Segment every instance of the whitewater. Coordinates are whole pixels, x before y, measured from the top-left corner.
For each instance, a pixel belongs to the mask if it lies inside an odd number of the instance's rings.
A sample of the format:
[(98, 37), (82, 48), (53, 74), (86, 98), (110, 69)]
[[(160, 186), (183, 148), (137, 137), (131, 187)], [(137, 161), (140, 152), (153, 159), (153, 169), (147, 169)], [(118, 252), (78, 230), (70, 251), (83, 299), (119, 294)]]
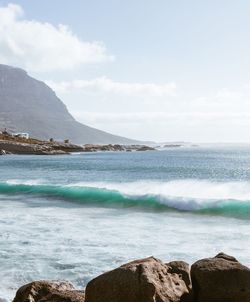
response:
[(189, 262), (223, 251), (238, 257), (245, 265), (250, 265), (249, 255), (250, 223), (250, 146), (211, 146), (207, 147), (181, 148), (155, 152), (88, 153), (58, 156), (5, 156), (0, 158), (0, 259), (1, 271), (0, 298), (11, 300), (17, 287), (32, 280), (42, 279), (69, 280), (81, 288), (93, 277), (130, 260), (153, 255), (166, 261), (174, 259), (184, 259)]

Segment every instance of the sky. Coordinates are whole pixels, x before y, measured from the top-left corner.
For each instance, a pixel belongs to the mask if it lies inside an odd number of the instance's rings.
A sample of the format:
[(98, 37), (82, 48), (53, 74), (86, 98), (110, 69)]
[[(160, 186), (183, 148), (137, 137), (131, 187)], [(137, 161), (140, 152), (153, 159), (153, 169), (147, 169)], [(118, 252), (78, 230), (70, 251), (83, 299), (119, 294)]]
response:
[(57, 94), (77, 120), (91, 126), (116, 134), (136, 139), (164, 142), (171, 141), (216, 142), (249, 142), (250, 116), (250, 2), (242, 0), (174, 0), (90, 0), (52, 0), (36, 1), (32, 0), (0, 1), (0, 63), (24, 68), (32, 76), (47, 83)]

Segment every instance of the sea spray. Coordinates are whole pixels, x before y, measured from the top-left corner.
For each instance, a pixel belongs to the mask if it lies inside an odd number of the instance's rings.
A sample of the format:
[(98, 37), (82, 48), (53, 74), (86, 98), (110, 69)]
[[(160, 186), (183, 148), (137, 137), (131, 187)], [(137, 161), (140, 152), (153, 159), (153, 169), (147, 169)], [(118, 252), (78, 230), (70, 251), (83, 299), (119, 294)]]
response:
[(76, 202), (87, 205), (93, 205), (119, 207), (135, 207), (145, 209), (152, 209), (160, 211), (167, 211), (172, 210), (199, 213), (226, 215), (248, 218), (250, 218), (250, 184), (246, 182), (213, 182), (197, 180), (181, 180), (165, 182), (132, 182), (124, 183), (92, 182), (78, 183), (66, 185), (55, 185), (41, 184), (37, 181), (27, 181), (23, 183), (16, 180), (8, 180), (10, 181), (0, 183), (0, 194), (25, 194), (37, 196), (45, 196), (52, 199), (61, 199), (70, 202)]

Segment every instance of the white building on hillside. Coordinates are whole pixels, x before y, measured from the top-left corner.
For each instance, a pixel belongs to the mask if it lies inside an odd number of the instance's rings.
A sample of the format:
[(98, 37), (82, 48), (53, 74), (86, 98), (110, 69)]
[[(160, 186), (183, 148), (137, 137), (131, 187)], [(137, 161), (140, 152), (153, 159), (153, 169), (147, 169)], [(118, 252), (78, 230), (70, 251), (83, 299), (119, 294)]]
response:
[(29, 134), (27, 133), (12, 133), (12, 136), (17, 137), (28, 139), (29, 139)]

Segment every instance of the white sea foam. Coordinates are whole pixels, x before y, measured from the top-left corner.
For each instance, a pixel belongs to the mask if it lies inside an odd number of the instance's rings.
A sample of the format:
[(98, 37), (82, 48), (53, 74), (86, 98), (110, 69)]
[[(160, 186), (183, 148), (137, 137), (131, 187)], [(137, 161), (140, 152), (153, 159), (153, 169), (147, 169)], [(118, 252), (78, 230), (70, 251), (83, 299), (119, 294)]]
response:
[(69, 187), (73, 186), (82, 187), (98, 188), (116, 191), (129, 196), (141, 196), (145, 195), (160, 196), (170, 198), (177, 198), (203, 200), (226, 200), (230, 199), (243, 201), (250, 200), (250, 182), (213, 182), (205, 180), (179, 180), (163, 182), (142, 181), (121, 183), (97, 182), (84, 182), (68, 185)]
[[(250, 182), (214, 182), (206, 180), (197, 180), (187, 179), (185, 180), (161, 181), (145, 181), (147, 180), (132, 182), (83, 182), (64, 185), (51, 185), (56, 189), (61, 190), (62, 188), (72, 190), (77, 189), (79, 194), (79, 188), (83, 190), (87, 188), (109, 191), (118, 193), (125, 197), (134, 199), (138, 201), (144, 201), (152, 198), (156, 203), (177, 209), (190, 211), (220, 206), (223, 202), (227, 201), (250, 202)], [(50, 185), (40, 180), (29, 180), (25, 181), (13, 180), (9, 180), (7, 183), (11, 185), (27, 185), (33, 187)], [(82, 198), (85, 196), (84, 190)]]
[(29, 185), (31, 186), (36, 185), (40, 185), (45, 184), (45, 183), (43, 179), (34, 179), (26, 180), (14, 179), (10, 179), (6, 181), (7, 184), (12, 185)]
[[(177, 209), (195, 210), (204, 207), (219, 206), (229, 199), (239, 201), (239, 213), (243, 213), (247, 219), (241, 220), (235, 219), (232, 211), (227, 218), (214, 215), (184, 215), (170, 211), (164, 211), (164, 215), (149, 211), (125, 211), (125, 215), (121, 215), (123, 208), (98, 207), (94, 206), (87, 209), (76, 204), (72, 207), (64, 206), (46, 207), (39, 203), (34, 207), (28, 204), (34, 202), (33, 195), (28, 198), (24, 198), (26, 202), (20, 206), (16, 200), (11, 197), (8, 201), (0, 202), (1, 240), (1, 255), (0, 260), (1, 268), (0, 277), (2, 281), (0, 285), (1, 298), (11, 301), (17, 288), (25, 283), (39, 279), (52, 279), (61, 278), (72, 282), (82, 288), (95, 276), (132, 259), (143, 257), (153, 254), (167, 262), (173, 259), (180, 258), (192, 263), (200, 258), (216, 254), (221, 250), (240, 258), (244, 263), (249, 264), (249, 230), (250, 224), (248, 207), (243, 206), (241, 211), (242, 202), (250, 201), (250, 182), (216, 182), (187, 179), (161, 182), (146, 181), (121, 183), (109, 182), (91, 182), (51, 185), (47, 192), (62, 192), (61, 197), (66, 190), (68, 198), (72, 198), (70, 192), (82, 192), (84, 199), (86, 189), (100, 190), (97, 196), (102, 195), (102, 190), (118, 192), (124, 196), (135, 197), (143, 202), (150, 196), (158, 203), (162, 203)], [(30, 179), (25, 181), (14, 179), (8, 181), (10, 188), (20, 185), (30, 186), (32, 193), (46, 192), (48, 182)], [(66, 269), (68, 263), (73, 266)], [(21, 187), (20, 192), (25, 192)]]
[[(184, 179), (186, 180), (160, 181), (149, 181), (145, 180), (132, 182), (82, 182), (69, 184), (65, 185), (59, 184), (55, 186), (76, 187), (84, 187), (110, 190), (119, 192), (124, 195), (129, 196), (160, 196), (168, 198), (176, 198), (202, 200), (228, 200), (250, 201), (250, 182), (242, 182), (238, 181), (232, 182), (217, 182), (206, 180), (202, 180)], [(28, 185), (32, 186), (41, 185), (52, 185), (41, 179), (33, 179), (27, 180), (11, 179), (6, 181), (7, 184), (14, 185)]]

